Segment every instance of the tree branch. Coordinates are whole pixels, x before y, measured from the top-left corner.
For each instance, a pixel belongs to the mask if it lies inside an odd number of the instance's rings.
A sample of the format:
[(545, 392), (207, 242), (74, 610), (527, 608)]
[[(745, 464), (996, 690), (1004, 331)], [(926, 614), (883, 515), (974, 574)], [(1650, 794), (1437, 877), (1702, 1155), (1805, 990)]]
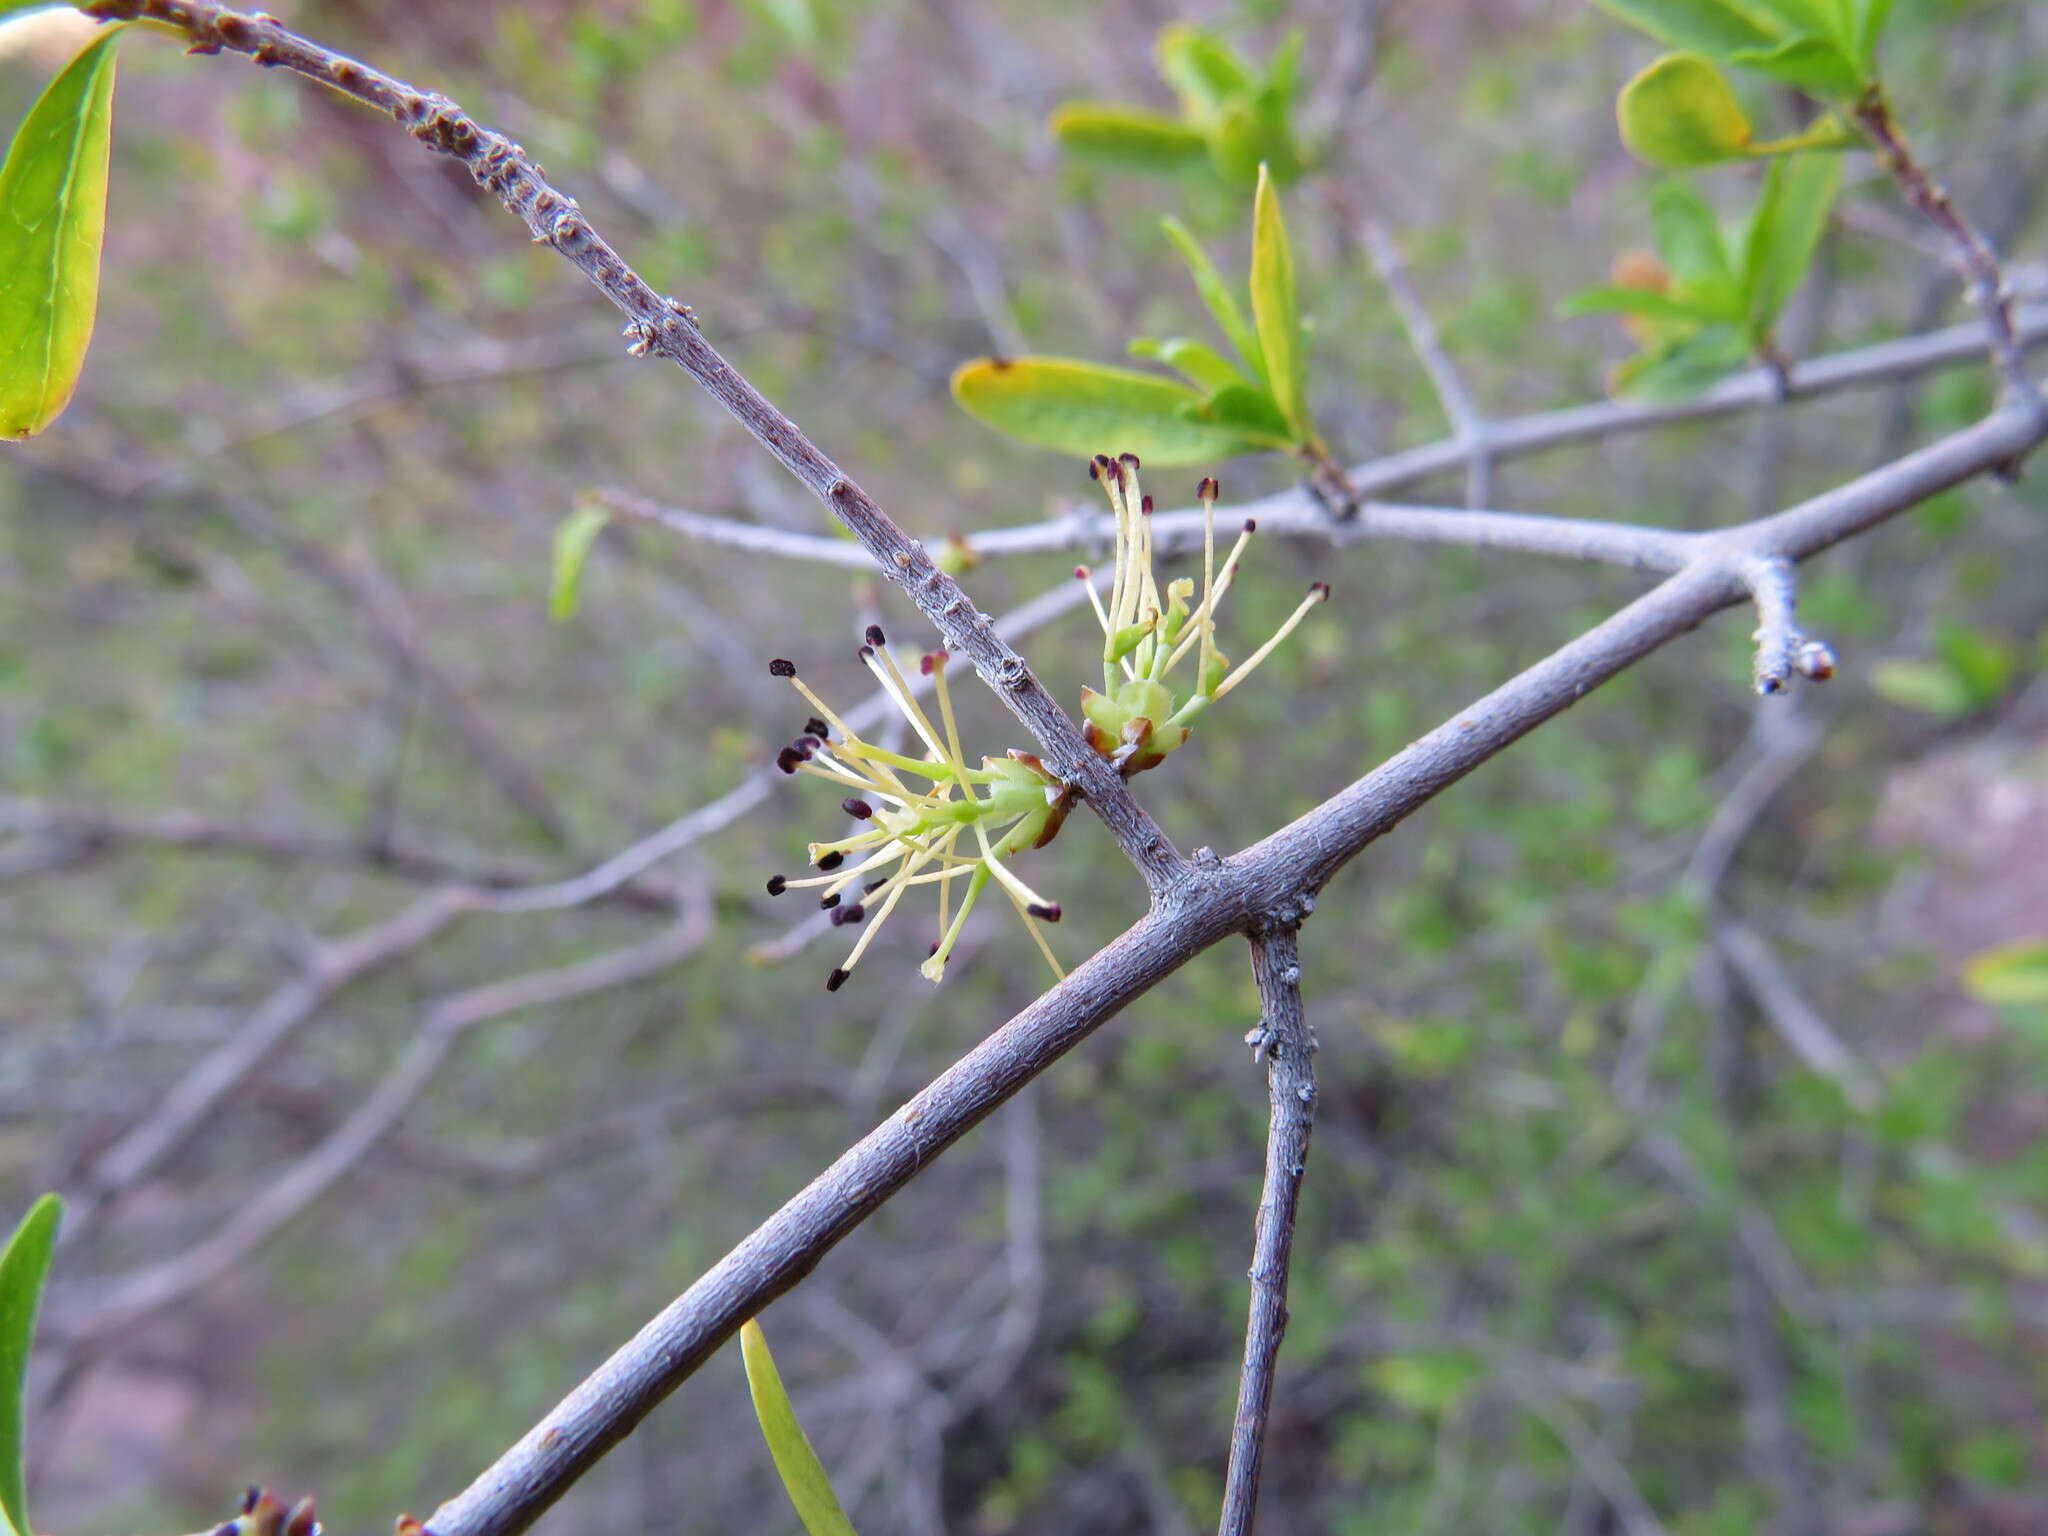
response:
[(1766, 552), (1798, 560), (1841, 541), (1960, 481), (2008, 462), (2048, 438), (2048, 429), (2025, 410), (2003, 408), (1975, 425), (1786, 512), (1706, 537), (1695, 563), (1443, 724), (1300, 819), (1229, 860), (1197, 857), (1190, 877), (1128, 930), (960, 1059), (775, 1213), (606, 1361), (429, 1522), (434, 1536), (511, 1536), (524, 1530), (751, 1317), (800, 1281), (839, 1242), (961, 1136), (1115, 1014), (1227, 934), (1294, 914), (1339, 868), (1437, 794), (1623, 669), (1747, 595), (1734, 564)]
[(1299, 986), (1301, 973), (1295, 927), (1285, 924), (1253, 933), (1251, 944), (1252, 965), (1263, 1015), (1248, 1037), (1255, 1061), (1263, 1059), (1267, 1070), (1270, 1116), (1262, 1194), (1257, 1216), (1248, 1323), (1219, 1536), (1249, 1536), (1253, 1529), (1278, 1354), (1288, 1319), (1287, 1294), (1289, 1262), (1299, 1196), (1313, 1124), (1317, 1092), (1313, 1062), (1317, 1042), (1304, 1010)]
[(2026, 366), (2012, 311), (2011, 295), (1996, 256), (1984, 236), (1960, 213), (1946, 189), (1934, 181), (1915, 157), (1892, 119), (1883, 92), (1873, 88), (1856, 107), (1854, 119), (1871, 141), (1880, 163), (1897, 183), (1905, 199), (1934, 226), (1946, 243), (1990, 331), (1992, 353), (2007, 392), (2046, 415), (2048, 408)]
[(1415, 291), (1398, 245), (1388, 228), (1373, 219), (1362, 224), (1362, 238), (1370, 258), (1393, 303), (1402, 327), (1430, 382), (1453, 433), (1453, 440), (1467, 455), (1466, 496), (1468, 508), (1484, 507), (1490, 499), (1491, 459), (1487, 426), (1463, 383), (1419, 294)]
[(827, 507), (932, 622), (948, 647), (967, 656), (985, 682), (1039, 741), (1047, 767), (1081, 791), (1157, 896), (1185, 878), (1187, 865), (1108, 760), (1088, 747), (1075, 723), (933, 557), (709, 344), (687, 305), (656, 293), (594, 228), (573, 200), (551, 185), (519, 144), (478, 123), (444, 95), (427, 93), (298, 35), (267, 15), (242, 13), (207, 0), (87, 0), (78, 8), (99, 20), (153, 20), (185, 32), (195, 53), (233, 51), (266, 66), (287, 68), (389, 115), (430, 149), (458, 161), (526, 225), (536, 243), (549, 245), (579, 269), (627, 318), (631, 353), (664, 355), (677, 363)]

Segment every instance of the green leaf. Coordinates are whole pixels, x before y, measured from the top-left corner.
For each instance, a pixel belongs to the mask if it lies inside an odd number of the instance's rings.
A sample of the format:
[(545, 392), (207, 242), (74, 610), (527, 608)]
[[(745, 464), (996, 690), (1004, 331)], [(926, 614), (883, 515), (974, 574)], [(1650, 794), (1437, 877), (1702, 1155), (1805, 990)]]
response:
[(549, 606), (550, 618), (559, 623), (574, 617), (579, 608), (581, 576), (589, 553), (598, 535), (612, 519), (602, 507), (586, 504), (574, 509), (557, 528), (554, 541)]
[(1132, 342), (1129, 349), (1133, 356), (1155, 359), (1183, 374), (1199, 390), (1210, 392), (1250, 383), (1239, 370), (1213, 348), (1202, 342), (1186, 338), (1173, 338), (1162, 341), (1140, 339)]
[(2048, 1004), (2048, 940), (2040, 939), (2009, 943), (1979, 952), (1965, 964), (1960, 975), (1964, 990), (1971, 997), (1992, 1005), (2017, 1006)]
[(1973, 627), (1944, 621), (1935, 628), (1934, 650), (1957, 679), (1971, 708), (1986, 708), (2003, 696), (2014, 677), (2018, 660), (2012, 645), (2001, 637)]
[(1172, 174), (1206, 164), (1210, 148), (1206, 136), (1172, 118), (1139, 108), (1107, 103), (1077, 102), (1061, 106), (1050, 119), (1050, 130), (1065, 152), (1082, 159), (1155, 173)]
[(1269, 63), (1264, 90), (1273, 94), (1284, 106), (1293, 103), (1299, 87), (1298, 71), (1299, 61), (1306, 42), (1305, 30), (1297, 26), (1290, 29)]
[(1278, 198), (1271, 179), (1262, 166), (1254, 206), (1253, 243), (1249, 284), (1252, 312), (1262, 354), (1267, 364), (1266, 383), (1299, 444), (1314, 438), (1307, 411), (1305, 377), (1305, 344), (1301, 324), (1292, 255)]
[(796, 1416), (758, 1323), (749, 1319), (740, 1329), (743, 1360), (757, 1418), (785, 1489), (809, 1536), (854, 1536), (854, 1529), (844, 1512), (817, 1457)]
[(1878, 45), (1892, 9), (1892, 0), (1853, 0), (1853, 42), (1857, 62), (1866, 76), (1874, 75)]
[(1238, 382), (1219, 390), (1210, 397), (1202, 411), (1203, 418), (1270, 440), (1277, 446), (1288, 446), (1295, 440), (1288, 423), (1278, 404), (1269, 392)]
[(1100, 452), (1135, 452), (1150, 465), (1183, 465), (1286, 446), (1204, 418), (1204, 396), (1177, 382), (1133, 370), (1062, 358), (1029, 357), (1011, 360), (991, 358), (971, 362), (956, 372), (951, 383), (955, 399), (970, 415), (1020, 441), (1081, 457)]
[(1963, 682), (1947, 667), (1937, 662), (1920, 660), (1891, 659), (1878, 662), (1868, 670), (1871, 689), (1887, 702), (1945, 719), (1957, 717), (1969, 712), (1971, 703)]
[(63, 1205), (56, 1195), (46, 1195), (32, 1207), (0, 1254), (0, 1521), (22, 1534), (32, 1530), (26, 1508), (24, 1449), (24, 1384), (40, 1296), (49, 1269)]
[(1781, 39), (1777, 32), (1767, 29), (1724, 0), (1595, 0), (1596, 4), (1620, 20), (1642, 30), (1669, 48), (1723, 58), (1739, 50), (1769, 48)]
[(1752, 338), (1761, 340), (1803, 280), (1826, 228), (1842, 172), (1842, 160), (1834, 155), (1806, 154), (1773, 160), (1746, 240), (1743, 279)]
[(1835, 42), (1810, 36), (1792, 39), (1775, 48), (1766, 50), (1745, 50), (1730, 56), (1730, 62), (1792, 85), (1826, 101), (1857, 97), (1866, 83), (1864, 71)]
[(70, 402), (82, 369), (96, 314), (105, 219), (116, 29), (92, 42), (50, 83), (17, 132), (0, 171), (0, 345), (0, 437), (23, 439), (44, 431)]
[(1750, 349), (1745, 338), (1734, 327), (1722, 325), (1705, 329), (1629, 361), (1617, 369), (1612, 382), (1615, 392), (1640, 396), (1653, 401), (1678, 400), (1697, 393), (1717, 379), (1749, 362)]
[(1184, 22), (1167, 26), (1158, 34), (1154, 49), (1160, 75), (1174, 88), (1186, 116), (1197, 124), (1208, 124), (1228, 101), (1253, 90), (1255, 79), (1239, 55), (1223, 39)]
[(1668, 177), (1658, 183), (1651, 194), (1651, 219), (1656, 248), (1676, 279), (1685, 284), (1733, 284), (1734, 270), (1716, 215), (1702, 196), (1684, 180)]
[(1228, 287), (1199, 244), (1180, 222), (1170, 217), (1162, 220), (1162, 227), (1188, 266), (1204, 304), (1245, 365), (1245, 370), (1254, 383), (1265, 383), (1266, 373), (1264, 358), (1257, 336), (1247, 322)]
[(1775, 24), (1788, 36), (1809, 35), (1839, 43), (1846, 41), (1851, 24), (1844, 0), (1743, 0), (1755, 12), (1760, 12), (1768, 24)]
[(1615, 284), (1601, 284), (1585, 289), (1565, 300), (1559, 309), (1560, 315), (1567, 318), (1602, 313), (1620, 313), (1669, 322), (1697, 324), (1721, 321), (1729, 318), (1724, 311), (1688, 301), (1667, 292)]
[(1754, 153), (1752, 124), (1718, 67), (1698, 54), (1674, 53), (1661, 56), (1627, 83), (1617, 101), (1617, 118), (1622, 140), (1634, 154), (1647, 163), (1666, 169), (1691, 169), (1750, 157)]

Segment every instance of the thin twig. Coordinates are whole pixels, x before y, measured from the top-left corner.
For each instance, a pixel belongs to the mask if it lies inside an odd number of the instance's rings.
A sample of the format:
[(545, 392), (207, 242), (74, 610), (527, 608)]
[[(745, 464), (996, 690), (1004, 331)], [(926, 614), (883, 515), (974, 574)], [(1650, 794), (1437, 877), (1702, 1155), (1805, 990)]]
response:
[(457, 1043), (477, 1026), (538, 1007), (551, 1006), (627, 986), (668, 970), (700, 946), (713, 928), (708, 893), (698, 890), (671, 928), (651, 939), (564, 966), (490, 982), (449, 995), (429, 1007), (393, 1065), (357, 1108), (308, 1154), (237, 1209), (225, 1225), (185, 1251), (105, 1286), (100, 1295), (61, 1311), (55, 1320), (59, 1333), (75, 1344), (121, 1329), (221, 1278), (358, 1164), (397, 1125)]
[(1252, 966), (1263, 1015), (1248, 1040), (1266, 1065), (1270, 1113), (1263, 1185), (1256, 1223), (1249, 1312), (1219, 1536), (1249, 1536), (1253, 1529), (1279, 1350), (1288, 1320), (1287, 1285), (1294, 1226), (1312, 1130), (1317, 1094), (1313, 1060), (1317, 1044), (1302, 1004), (1297, 933), (1290, 924), (1255, 932), (1251, 941)]
[(1366, 220), (1362, 227), (1362, 240), (1452, 430), (1453, 438), (1467, 453), (1466, 500), (1469, 508), (1485, 507), (1491, 499), (1491, 464), (1487, 427), (1444, 346), (1437, 329), (1413, 283), (1396, 239), (1378, 220)]
[(1883, 1096), (1881, 1084), (1799, 991), (1779, 957), (1756, 931), (1733, 917), (1724, 917), (1714, 928), (1714, 945), (1755, 1001), (1762, 1016), (1805, 1067), (1835, 1083), (1851, 1106), (1863, 1113), (1874, 1111)]
[(1912, 152), (1892, 118), (1882, 92), (1873, 88), (1856, 107), (1855, 120), (1872, 142), (1879, 161), (1897, 183), (1904, 198), (1940, 232), (1990, 330), (1992, 352), (2006, 390), (2038, 412), (2048, 415), (2048, 407), (2026, 367), (2012, 312), (2012, 299), (1996, 255), (1979, 231), (1959, 212), (1946, 188), (1934, 181)]
[(658, 353), (678, 363), (843, 523), (881, 568), (931, 620), (950, 649), (968, 657), (984, 681), (1039, 741), (1047, 767), (1081, 791), (1156, 895), (1184, 879), (1187, 865), (1108, 760), (1088, 747), (1075, 723), (921, 543), (911, 537), (834, 462), (709, 344), (688, 306), (657, 293), (594, 228), (575, 201), (551, 185), (519, 144), (477, 122), (446, 96), (425, 92), (296, 34), (268, 15), (249, 15), (206, 0), (90, 0), (78, 8), (101, 20), (153, 19), (186, 33), (193, 51), (243, 53), (259, 64), (289, 69), (388, 114), (427, 147), (460, 163), (526, 225), (536, 243), (549, 245), (579, 269), (628, 319), (629, 350), (638, 355)]
[(475, 904), (462, 888), (445, 888), (423, 896), (392, 918), (315, 949), (303, 971), (276, 989), (227, 1040), (201, 1058), (159, 1101), (149, 1114), (93, 1160), (74, 1193), (62, 1235), (68, 1246), (89, 1234), (124, 1196), (215, 1122), (215, 1111), (287, 1044), (288, 1040), (344, 990), (415, 952)]

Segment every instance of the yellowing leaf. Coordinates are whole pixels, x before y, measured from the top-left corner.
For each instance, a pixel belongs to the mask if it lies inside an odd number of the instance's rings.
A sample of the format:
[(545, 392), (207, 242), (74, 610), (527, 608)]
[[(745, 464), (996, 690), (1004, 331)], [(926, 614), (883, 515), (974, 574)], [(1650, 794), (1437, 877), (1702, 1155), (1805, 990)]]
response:
[(755, 1411), (785, 1489), (809, 1536), (855, 1536), (854, 1529), (837, 1499), (825, 1470), (800, 1426), (758, 1322), (750, 1320), (741, 1329), (742, 1354)]
[(1308, 442), (1313, 436), (1307, 412), (1304, 349), (1292, 255), (1277, 194), (1266, 168), (1262, 166), (1255, 198), (1252, 259), (1249, 284), (1254, 323), (1267, 370), (1267, 383), (1297, 442)]
[(2048, 940), (2038, 939), (2006, 944), (1977, 953), (1963, 966), (1962, 981), (1965, 992), (1978, 1000), (1995, 1005), (2014, 1006), (2048, 1004)]
[(1672, 169), (1689, 169), (1752, 156), (1753, 126), (1718, 67), (1696, 54), (1672, 53), (1655, 60), (1625, 86), (1616, 105), (1621, 138), (1632, 152), (1651, 165)]
[(1131, 451), (1148, 463), (1167, 466), (1200, 463), (1244, 453), (1286, 447), (1288, 443), (1205, 418), (1204, 396), (1176, 382), (1133, 370), (1062, 358), (1029, 357), (1017, 359), (982, 359), (961, 367), (951, 380), (954, 397), (970, 415), (1020, 441), (1079, 457)]
[(0, 172), (0, 438), (33, 437), (51, 424), (70, 401), (82, 369), (96, 314), (108, 179), (115, 31), (87, 46), (44, 91), (15, 136)]

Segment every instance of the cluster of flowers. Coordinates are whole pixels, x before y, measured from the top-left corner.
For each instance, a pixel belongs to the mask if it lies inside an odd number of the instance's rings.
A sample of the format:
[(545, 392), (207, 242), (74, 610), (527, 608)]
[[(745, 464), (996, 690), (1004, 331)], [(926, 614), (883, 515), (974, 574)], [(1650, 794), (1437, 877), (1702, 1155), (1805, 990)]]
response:
[[(1064, 822), (1076, 793), (1034, 755), (1014, 750), (971, 767), (962, 749), (946, 678), (948, 652), (926, 653), (919, 664), (936, 698), (938, 722), (927, 715), (878, 626), (869, 626), (859, 657), (926, 750), (922, 760), (863, 739), (806, 684), (790, 660), (771, 661), (770, 672), (789, 681), (815, 712), (776, 759), (783, 773), (815, 776), (848, 790), (840, 808), (861, 827), (845, 838), (808, 844), (815, 876), (769, 879), (767, 891), (815, 890), (836, 927), (870, 921), (846, 959), (827, 976), (827, 990), (841, 988), (903, 896), (913, 887), (937, 886), (940, 930), (920, 973), (938, 982), (975, 903), (992, 883), (1011, 902), (1056, 975), (1063, 973), (1039, 926), (1060, 918), (1060, 906), (1036, 893), (1009, 866), (1014, 855), (1049, 843)], [(1263, 646), (1234, 668), (1216, 645), (1216, 615), (1256, 525), (1248, 520), (1218, 570), (1214, 535), (1215, 479), (1200, 482), (1204, 527), (1200, 601), (1191, 576), (1159, 586), (1154, 573), (1153, 502), (1139, 487), (1137, 457), (1095, 458), (1090, 475), (1105, 486), (1115, 519), (1115, 567), (1106, 603), (1087, 567), (1077, 567), (1104, 633), (1102, 690), (1082, 689), (1083, 735), (1126, 778), (1157, 765), (1188, 739), (1195, 719), (1252, 673), (1330, 591), (1319, 581)], [(1192, 657), (1192, 686), (1176, 693), (1171, 674)]]

